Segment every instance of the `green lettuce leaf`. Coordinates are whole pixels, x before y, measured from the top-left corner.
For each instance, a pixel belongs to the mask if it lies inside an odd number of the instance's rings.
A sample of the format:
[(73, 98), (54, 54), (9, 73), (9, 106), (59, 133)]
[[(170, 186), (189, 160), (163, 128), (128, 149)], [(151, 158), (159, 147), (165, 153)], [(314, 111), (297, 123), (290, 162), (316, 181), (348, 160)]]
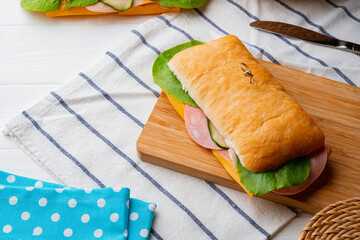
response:
[(198, 107), (194, 100), (184, 91), (180, 82), (169, 68), (167, 64), (170, 60), (176, 53), (193, 46), (200, 45), (204, 43), (202, 42), (194, 40), (189, 42), (179, 45), (161, 53), (154, 62), (152, 70), (153, 78), (154, 82), (161, 88), (178, 101), (187, 104)]
[(247, 190), (257, 195), (261, 195), (270, 192), (270, 191), (279, 189), (283, 187), (287, 187), (300, 184), (305, 181), (309, 174), (311, 165), (309, 157), (305, 156), (304, 157), (300, 157), (289, 162), (288, 162), (279, 168), (275, 170), (266, 172), (254, 172), (247, 169), (241, 165), (241, 164), (238, 158), (237, 163), (237, 168), (240, 180)]
[(161, 6), (168, 7), (177, 7), (190, 9), (191, 8), (197, 8), (203, 6), (206, 2), (206, 0), (158, 0)]
[(66, 3), (66, 9), (68, 9), (72, 7), (83, 7), (91, 5), (96, 3), (100, 0), (68, 0)]
[(21, 0), (20, 4), (23, 9), (29, 11), (47, 12), (51, 11), (60, 10), (61, 0)]

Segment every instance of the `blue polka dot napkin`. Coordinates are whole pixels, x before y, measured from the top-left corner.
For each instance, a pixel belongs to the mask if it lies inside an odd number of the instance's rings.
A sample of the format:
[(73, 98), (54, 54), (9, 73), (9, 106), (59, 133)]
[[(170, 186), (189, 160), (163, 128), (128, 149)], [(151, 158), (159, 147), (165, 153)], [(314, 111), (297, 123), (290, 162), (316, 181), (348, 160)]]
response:
[(156, 206), (155, 204), (146, 202), (139, 200), (130, 198), (130, 190), (126, 188), (79, 189), (66, 187), (61, 185), (36, 180), (10, 174), (0, 171), (0, 239), (113, 239), (148, 239)]

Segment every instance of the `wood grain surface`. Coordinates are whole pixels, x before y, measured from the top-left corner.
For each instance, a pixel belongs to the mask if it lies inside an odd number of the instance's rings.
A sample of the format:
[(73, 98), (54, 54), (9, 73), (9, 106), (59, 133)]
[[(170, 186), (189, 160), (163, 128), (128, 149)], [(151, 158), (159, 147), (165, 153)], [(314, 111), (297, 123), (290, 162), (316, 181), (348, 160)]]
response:
[[(301, 193), (291, 196), (281, 196), (270, 192), (260, 197), (294, 207), (309, 213), (316, 213), (326, 206), (337, 201), (360, 195), (360, 88), (355, 87), (271, 63), (259, 60), (285, 88), (287, 93), (297, 101), (314, 119), (325, 133), (327, 145), (331, 148), (332, 152), (325, 169), (321, 176), (313, 183), (311, 187)], [(243, 191), (241, 187), (230, 177), (210, 151), (196, 144), (190, 137), (187, 132), (183, 121), (171, 105), (164, 93), (162, 93), (137, 142), (138, 155), (141, 160), (148, 162), (234, 189)]]

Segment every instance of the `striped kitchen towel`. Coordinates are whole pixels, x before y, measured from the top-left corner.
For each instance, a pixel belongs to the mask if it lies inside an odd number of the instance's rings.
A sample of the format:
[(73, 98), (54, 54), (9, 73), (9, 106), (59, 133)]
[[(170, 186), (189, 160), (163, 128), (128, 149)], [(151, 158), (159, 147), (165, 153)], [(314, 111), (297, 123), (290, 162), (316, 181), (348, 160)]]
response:
[(360, 56), (272, 34), (260, 32), (249, 27), (249, 23), (256, 20), (268, 20), (281, 21), (303, 26), (336, 37), (360, 42), (360, 2), (324, 0), (317, 1), (265, 0), (257, 1), (211, 0), (204, 8), (185, 11), (180, 14), (165, 14), (148, 21), (131, 31), (123, 42), (107, 52), (95, 65), (80, 73), (63, 87), (51, 93), (40, 102), (18, 115), (7, 123), (5, 133), (12, 137), (28, 155), (40, 164), (62, 184), (77, 187), (101, 187), (119, 185), (129, 187), (134, 197), (157, 203), (158, 207), (151, 234), (152, 239), (268, 239), (297, 214), (296, 210), (255, 197), (251, 199), (246, 195), (236, 191), (143, 162), (137, 158), (135, 144), (162, 90), (153, 83), (151, 71), (153, 61), (163, 51), (176, 45), (195, 39), (202, 41), (208, 41), (229, 34), (236, 34), (255, 57), (353, 85), (360, 85)]

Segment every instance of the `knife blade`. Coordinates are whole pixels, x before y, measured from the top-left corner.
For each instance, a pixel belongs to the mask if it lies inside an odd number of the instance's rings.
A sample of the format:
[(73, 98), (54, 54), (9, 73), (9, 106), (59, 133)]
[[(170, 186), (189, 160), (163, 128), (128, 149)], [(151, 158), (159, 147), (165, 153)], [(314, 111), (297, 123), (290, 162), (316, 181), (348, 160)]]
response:
[(317, 32), (308, 29), (293, 25), (285, 23), (272, 21), (256, 21), (251, 23), (250, 22), (250, 26), (258, 29), (264, 31), (278, 34), (294, 38), (300, 39), (314, 43), (323, 45), (350, 52), (360, 54), (360, 45), (352, 42), (342, 40), (321, 34)]

